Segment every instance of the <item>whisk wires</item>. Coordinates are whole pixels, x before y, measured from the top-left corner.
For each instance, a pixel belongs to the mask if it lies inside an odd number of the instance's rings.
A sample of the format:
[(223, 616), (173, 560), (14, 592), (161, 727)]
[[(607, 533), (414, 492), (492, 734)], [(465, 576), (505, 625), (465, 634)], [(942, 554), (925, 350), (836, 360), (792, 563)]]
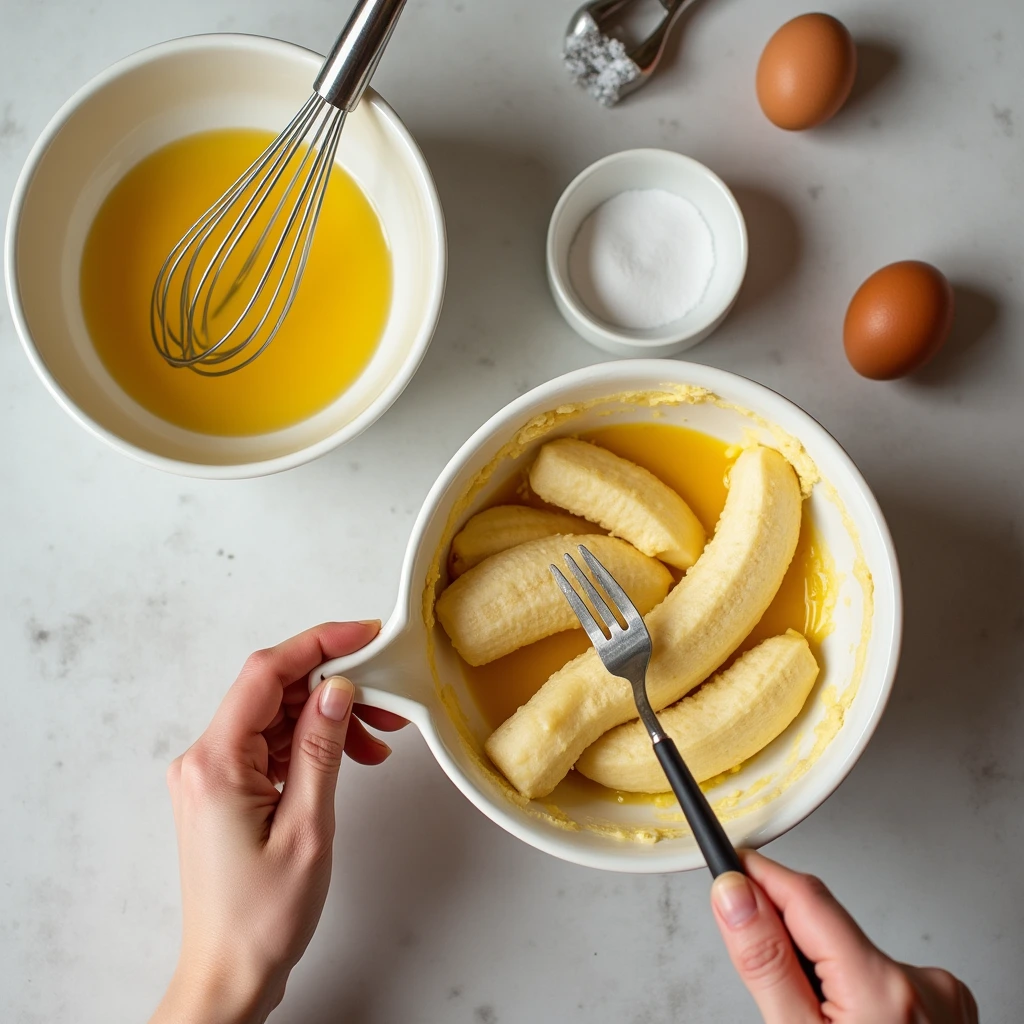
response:
[[(239, 370), (259, 356), (275, 338), (297, 295), (319, 217), (346, 114), (314, 93), (270, 146), (244, 171), (226, 193), (195, 222), (166, 258), (156, 279), (151, 302), (151, 332), (155, 345), (167, 362), (209, 376), (222, 376)], [(242, 305), (242, 285), (254, 274), (259, 278)]]

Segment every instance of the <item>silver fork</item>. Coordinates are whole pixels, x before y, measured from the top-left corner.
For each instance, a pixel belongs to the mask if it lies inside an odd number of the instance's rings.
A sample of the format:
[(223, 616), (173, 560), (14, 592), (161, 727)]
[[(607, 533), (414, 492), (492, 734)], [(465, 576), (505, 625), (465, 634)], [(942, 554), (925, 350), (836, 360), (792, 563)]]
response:
[(652, 640), (643, 619), (626, 593), (594, 555), (585, 546), (578, 546), (579, 553), (614, 607), (615, 613), (571, 555), (565, 554), (565, 562), (600, 620), (600, 624), (561, 570), (552, 563), (550, 569), (608, 672), (630, 682), (639, 717), (651, 739), (655, 752), (713, 877), (727, 871), (744, 871), (741, 862), (723, 828), (682, 758), (675, 743), (662, 729), (649, 701), (646, 689), (646, 675), (652, 653)]
[[(629, 597), (608, 571), (586, 547), (579, 545), (578, 551), (610, 602), (611, 607), (570, 554), (564, 554), (565, 562), (599, 619), (600, 624), (557, 565), (550, 564), (551, 572), (588, 636), (608, 672), (630, 682), (640, 720), (648, 731), (655, 752), (713, 877), (728, 871), (745, 872), (735, 849), (681, 756), (675, 743), (663, 730), (650, 704), (646, 689), (646, 677), (653, 646), (646, 624)], [(813, 964), (794, 943), (794, 953), (819, 1002), (825, 999)]]

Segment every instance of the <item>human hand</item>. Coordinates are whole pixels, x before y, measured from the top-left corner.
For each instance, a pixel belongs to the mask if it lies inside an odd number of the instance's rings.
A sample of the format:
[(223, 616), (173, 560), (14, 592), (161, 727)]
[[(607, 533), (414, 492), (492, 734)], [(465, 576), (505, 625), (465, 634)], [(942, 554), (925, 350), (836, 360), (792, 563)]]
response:
[(379, 764), (389, 756), (391, 748), (368, 732), (353, 713), (374, 728), (392, 732), (408, 723), (388, 712), (353, 704), (353, 685), (340, 677), (327, 680), (309, 695), (307, 674), (322, 662), (359, 650), (377, 636), (380, 622), (325, 623), (249, 657), (204, 734), (170, 766), (167, 777), (178, 836), (183, 913), (183, 935), (179, 962), (167, 994), (150, 1023), (248, 1024), (263, 1021), (282, 997), (289, 972), (305, 950), (320, 918), (330, 879), (335, 828), (335, 788), (343, 753), (360, 764)]
[[(712, 908), (735, 969), (752, 995), (766, 1024), (967, 1024), (977, 1024), (979, 1011), (968, 987), (944, 969), (916, 967), (895, 962), (875, 947), (819, 879), (792, 871), (754, 852), (741, 854), (749, 879), (735, 871), (719, 876), (712, 885)], [(796, 960), (791, 942), (795, 942), (814, 964), (827, 1000), (819, 1006)]]

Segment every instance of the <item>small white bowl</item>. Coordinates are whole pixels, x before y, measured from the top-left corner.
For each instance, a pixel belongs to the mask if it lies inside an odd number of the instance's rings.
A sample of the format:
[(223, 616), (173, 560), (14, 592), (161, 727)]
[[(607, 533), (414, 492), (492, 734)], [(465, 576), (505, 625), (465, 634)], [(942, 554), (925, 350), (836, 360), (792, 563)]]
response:
[[(732, 193), (717, 175), (694, 159), (675, 152), (656, 149), (634, 149), (613, 154), (590, 165), (568, 185), (555, 207), (549, 223), (546, 251), (548, 279), (556, 305), (568, 324), (588, 342), (614, 355), (626, 357), (666, 357), (684, 351), (704, 339), (722, 322), (734, 303), (746, 272), (748, 252), (747, 232), (743, 215)], [(568, 268), (569, 251), (582, 223), (594, 209), (621, 192), (636, 189), (662, 189), (687, 199), (697, 207), (711, 230), (715, 252), (715, 267), (703, 298), (693, 310), (677, 320), (653, 329), (634, 330), (607, 323), (588, 309), (573, 289)]]
[(322, 56), (280, 40), (241, 35), (205, 35), (174, 40), (145, 49), (113, 65), (84, 86), (58, 111), (33, 147), (17, 183), (11, 205), (5, 247), (5, 275), (14, 322), (31, 363), (56, 400), (80, 424), (118, 450), (150, 466), (195, 477), (236, 478), (271, 474), (312, 460), (362, 432), (397, 399), (421, 363), (439, 317), (446, 277), (447, 253), (443, 217), (433, 180), (420, 150), (394, 111), (371, 89), (346, 122), (336, 161), (358, 182), (380, 217), (392, 256), (392, 302), (384, 332), (372, 359), (357, 380), (327, 408), (288, 429), (245, 437), (218, 437), (184, 430), (153, 415), (128, 396), (105, 369), (89, 339), (79, 299), (79, 271), (85, 239), (92, 220), (110, 189), (134, 164), (164, 144), (191, 133), (219, 127), (252, 127), (280, 131), (310, 94)]

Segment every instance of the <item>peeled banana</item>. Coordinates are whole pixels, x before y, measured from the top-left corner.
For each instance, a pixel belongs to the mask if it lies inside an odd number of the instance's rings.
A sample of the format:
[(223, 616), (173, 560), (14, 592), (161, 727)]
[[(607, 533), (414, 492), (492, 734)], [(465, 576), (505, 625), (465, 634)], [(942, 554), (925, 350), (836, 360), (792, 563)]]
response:
[(544, 501), (557, 505), (600, 525), (612, 534), (628, 541), (641, 551), (680, 569), (687, 569), (699, 558), (706, 541), (705, 530), (691, 509), (679, 495), (647, 470), (596, 445), (570, 438), (562, 438), (543, 444), (530, 471), (530, 486)]
[(525, 542), (559, 534), (578, 535), (602, 532), (598, 526), (572, 515), (517, 505), (503, 505), (490, 508), (471, 517), (452, 541), (449, 562), (449, 571), (452, 578), (456, 578), (491, 555)]
[[(658, 717), (664, 731), (675, 741), (686, 764), (698, 783), (741, 764), (781, 734), (801, 710), (818, 674), (818, 665), (804, 636), (792, 630), (766, 640), (737, 659), (730, 667), (713, 677), (696, 692), (662, 711)], [(665, 792), (670, 788), (647, 733), (638, 721), (613, 728), (587, 749), (575, 766), (583, 775), (610, 788), (628, 792)]]
[[(644, 617), (653, 641), (653, 654), (647, 676), (647, 693), (655, 711), (673, 703), (709, 676), (736, 648), (764, 613), (779, 587), (795, 551), (801, 522), (801, 492), (795, 471), (779, 452), (760, 446), (743, 452), (732, 467), (728, 496), (714, 536), (699, 559), (666, 599)], [(589, 650), (552, 675), (536, 694), (490, 736), (485, 745), (489, 757), (521, 794), (530, 798), (547, 796), (592, 743), (612, 728), (637, 716), (629, 684), (605, 671), (595, 651)]]
[(564, 553), (577, 554), (577, 546), (583, 542), (613, 574), (640, 609), (649, 610), (663, 600), (673, 580), (667, 568), (620, 539), (599, 535), (558, 535), (524, 543), (495, 554), (466, 572), (445, 589), (436, 602), (436, 615), (461, 657), (472, 666), (482, 665), (548, 636), (580, 625), (548, 569), (551, 563), (562, 565)]

